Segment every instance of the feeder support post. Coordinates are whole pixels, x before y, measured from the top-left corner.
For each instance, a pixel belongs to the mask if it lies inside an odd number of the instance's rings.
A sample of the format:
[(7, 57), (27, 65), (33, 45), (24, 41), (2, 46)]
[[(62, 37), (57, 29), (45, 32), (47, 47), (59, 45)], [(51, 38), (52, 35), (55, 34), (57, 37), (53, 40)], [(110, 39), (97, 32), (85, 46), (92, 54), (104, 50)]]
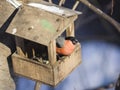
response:
[(48, 56), (50, 64), (53, 65), (56, 61), (56, 42), (57, 41), (53, 40), (51, 41), (50, 42), (48, 48)]
[(66, 29), (66, 36), (75, 36), (74, 31), (75, 33), (74, 28), (74, 23), (75, 22), (71, 23), (69, 27)]
[(35, 85), (34, 90), (40, 90), (41, 83), (37, 81), (36, 81)]
[(24, 39), (23, 39), (19, 37), (15, 36), (15, 40), (16, 44), (17, 54), (21, 56), (25, 56), (24, 47)]

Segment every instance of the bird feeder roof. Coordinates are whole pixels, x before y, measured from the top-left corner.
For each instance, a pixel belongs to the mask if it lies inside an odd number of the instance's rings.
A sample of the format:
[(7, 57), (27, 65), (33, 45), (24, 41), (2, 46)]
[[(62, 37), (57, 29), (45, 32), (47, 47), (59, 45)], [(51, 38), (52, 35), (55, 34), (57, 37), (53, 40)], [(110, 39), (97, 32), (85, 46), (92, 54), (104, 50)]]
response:
[(0, 3), (0, 29), (2, 26), (10, 16), (13, 12), (15, 9), (12, 5), (5, 0), (2, 0)]
[(30, 40), (34, 42), (35, 42), (48, 46), (51, 40), (53, 40), (57, 38), (60, 34), (64, 32), (67, 27), (76, 20), (78, 14), (80, 14), (80, 12), (78, 12), (62, 7), (58, 6), (54, 4), (51, 4), (47, 2), (43, 1), (42, 1), (38, 3), (31, 3), (23, 5), (19, 10), (12, 22), (7, 30), (8, 33), (18, 36), (22, 38)]

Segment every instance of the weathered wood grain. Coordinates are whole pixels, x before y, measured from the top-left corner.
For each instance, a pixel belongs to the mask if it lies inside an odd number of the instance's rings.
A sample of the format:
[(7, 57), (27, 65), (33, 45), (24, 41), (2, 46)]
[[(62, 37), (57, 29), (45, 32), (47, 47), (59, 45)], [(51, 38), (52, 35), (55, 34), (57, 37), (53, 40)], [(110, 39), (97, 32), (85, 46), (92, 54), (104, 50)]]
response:
[(72, 72), (72, 70), (73, 70), (80, 64), (81, 60), (81, 55), (80, 51), (81, 51), (80, 45), (77, 45), (75, 51), (69, 56), (67, 56), (62, 60), (57, 61), (54, 65), (39, 63), (41, 62), (34, 61), (21, 56), (14, 53), (12, 56), (14, 71), (16, 74), (27, 77), (34, 80), (39, 81), (43, 83), (48, 84), (54, 86), (55, 86), (62, 80), (66, 77), (67, 77), (70, 72)]
[(2, 0), (0, 3), (0, 28), (2, 26), (9, 17), (13, 12), (15, 9), (14, 7), (5, 0)]
[(11, 53), (10, 49), (6, 46), (4, 44), (0, 43), (0, 90), (15, 90), (15, 84), (11, 76), (10, 71), (9, 65), (8, 61), (9, 61), (8, 57)]
[(48, 47), (48, 54), (49, 60), (51, 65), (54, 65), (57, 59), (56, 58), (56, 41), (54, 40), (52, 41), (51, 41)]
[[(19, 36), (20, 37), (30, 40), (34, 42), (40, 43), (44, 45), (48, 46), (50, 42), (51, 41), (58, 37), (61, 33), (63, 33), (66, 28), (73, 22), (77, 19), (77, 15), (78, 15), (75, 11), (65, 8), (57, 6), (65, 12), (62, 14), (49, 12), (45, 10), (41, 9), (40, 9), (26, 5), (24, 6), (20, 9), (10, 25), (7, 30), (8, 33)], [(42, 2), (43, 4), (48, 5), (55, 6), (53, 5), (49, 4), (45, 2)]]

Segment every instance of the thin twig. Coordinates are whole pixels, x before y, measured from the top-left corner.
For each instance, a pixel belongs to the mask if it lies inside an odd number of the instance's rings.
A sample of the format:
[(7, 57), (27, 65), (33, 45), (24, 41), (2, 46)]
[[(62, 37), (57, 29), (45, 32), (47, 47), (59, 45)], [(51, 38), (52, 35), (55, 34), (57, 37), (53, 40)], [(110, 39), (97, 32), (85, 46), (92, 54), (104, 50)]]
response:
[(72, 9), (73, 10), (75, 10), (79, 4), (79, 1), (77, 0), (74, 5)]
[(49, 3), (52, 3), (52, 0), (49, 0)]
[(87, 0), (78, 0), (87, 6), (92, 10), (103, 18), (107, 20), (109, 22), (120, 32), (120, 24), (112, 18), (99, 9), (97, 8), (93, 5)]
[(59, 5), (60, 6), (63, 4), (65, 0), (60, 0)]
[(113, 14), (114, 2), (114, 0), (112, 0), (111, 5), (111, 16)]

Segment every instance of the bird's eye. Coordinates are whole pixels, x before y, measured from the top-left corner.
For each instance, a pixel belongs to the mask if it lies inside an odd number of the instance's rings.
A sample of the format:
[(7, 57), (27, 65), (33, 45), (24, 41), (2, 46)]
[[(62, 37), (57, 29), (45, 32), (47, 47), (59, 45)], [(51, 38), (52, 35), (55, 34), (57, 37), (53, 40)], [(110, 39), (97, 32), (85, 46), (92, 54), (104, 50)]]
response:
[(78, 39), (77, 41), (76, 39), (71, 42), (75, 45), (77, 42), (78, 44)]
[(73, 44), (75, 45), (77, 42), (76, 41), (72, 41)]

